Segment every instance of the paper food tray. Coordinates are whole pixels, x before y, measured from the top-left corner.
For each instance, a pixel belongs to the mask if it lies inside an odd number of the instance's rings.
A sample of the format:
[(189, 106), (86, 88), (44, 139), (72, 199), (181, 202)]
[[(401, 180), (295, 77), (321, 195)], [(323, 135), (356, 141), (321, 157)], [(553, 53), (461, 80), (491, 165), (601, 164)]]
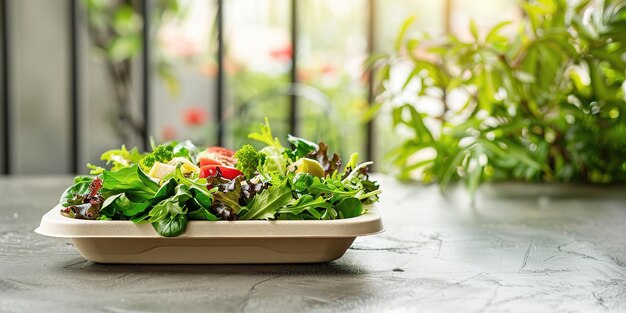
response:
[(168, 238), (159, 236), (149, 223), (135, 224), (129, 221), (97, 221), (68, 218), (60, 214), (61, 207), (57, 206), (43, 216), (40, 225), (35, 231), (41, 235), (64, 238), (69, 238), (84, 258), (95, 262), (106, 263), (162, 264), (166, 263), (199, 264), (255, 263), (306, 263), (325, 262), (341, 258), (357, 236), (371, 235), (384, 231), (381, 218), (373, 206), (367, 206), (367, 213), (354, 218), (331, 220), (281, 221), (189, 221), (185, 232), (178, 237)]

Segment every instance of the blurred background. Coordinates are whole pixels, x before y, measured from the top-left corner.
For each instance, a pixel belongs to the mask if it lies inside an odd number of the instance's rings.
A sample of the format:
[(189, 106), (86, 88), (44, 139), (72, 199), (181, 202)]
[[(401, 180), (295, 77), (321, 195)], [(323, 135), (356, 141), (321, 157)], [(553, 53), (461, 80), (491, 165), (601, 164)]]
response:
[(416, 17), (407, 33), (428, 32), (432, 41), (451, 33), (459, 38), (471, 37), (467, 24), (473, 19), (480, 32), (504, 20), (520, 20), (522, 12), (516, 0), (453, 0), (345, 0), (1, 0), (0, 61), (0, 164), (1, 174), (58, 174), (86, 172), (85, 162), (98, 164), (101, 152), (124, 145), (147, 149), (151, 137), (157, 142), (191, 138), (197, 145), (221, 145), (237, 148), (246, 142), (247, 133), (268, 117), (277, 136), (282, 137), (290, 132), (305, 137), (330, 143), (331, 148), (345, 154), (356, 151), (378, 163), (377, 170), (384, 171), (386, 166), (383, 156), (395, 140), (388, 114), (381, 110), (371, 122), (365, 117), (373, 97), (372, 78), (364, 65), (367, 57), (392, 50), (398, 30), (407, 17)]

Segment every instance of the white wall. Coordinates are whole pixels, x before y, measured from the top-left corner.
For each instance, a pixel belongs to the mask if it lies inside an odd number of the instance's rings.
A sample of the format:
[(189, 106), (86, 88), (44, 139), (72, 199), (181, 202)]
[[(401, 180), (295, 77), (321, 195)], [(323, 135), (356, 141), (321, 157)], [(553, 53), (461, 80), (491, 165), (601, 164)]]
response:
[(69, 171), (70, 166), (68, 161), (69, 153), (69, 96), (68, 73), (69, 63), (67, 1), (20, 0), (10, 2), (11, 34), (12, 96), (13, 106), (11, 118), (13, 122), (11, 135), (13, 140), (12, 159), (12, 172), (20, 174), (51, 173), (64, 173)]

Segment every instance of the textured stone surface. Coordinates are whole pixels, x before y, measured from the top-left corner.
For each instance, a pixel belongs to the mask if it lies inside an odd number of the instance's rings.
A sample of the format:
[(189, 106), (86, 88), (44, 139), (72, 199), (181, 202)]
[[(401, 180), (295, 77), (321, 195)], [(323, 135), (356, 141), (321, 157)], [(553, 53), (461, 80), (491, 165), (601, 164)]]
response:
[(0, 312), (345, 312), (415, 312), (423, 310), (434, 312), (626, 312), (626, 197), (620, 194), (622, 189), (566, 192), (554, 192), (547, 188), (496, 188), (478, 198), (474, 208), (459, 191), (443, 197), (436, 188), (404, 185), (387, 178), (382, 179), (384, 194), (380, 208), (387, 231), (381, 235), (357, 239), (342, 259), (326, 264), (300, 265), (141, 266), (129, 265), (105, 265), (84, 261), (68, 241), (40, 236), (33, 232), (41, 216), (55, 204), (62, 191), (71, 181), (69, 177), (31, 178), (0, 178)]

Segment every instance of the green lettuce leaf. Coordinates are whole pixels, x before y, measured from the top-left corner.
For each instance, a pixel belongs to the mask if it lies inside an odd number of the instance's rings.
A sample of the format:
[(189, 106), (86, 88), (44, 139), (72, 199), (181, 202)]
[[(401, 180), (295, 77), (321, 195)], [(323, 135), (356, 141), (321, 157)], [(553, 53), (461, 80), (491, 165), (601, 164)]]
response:
[(123, 168), (117, 171), (105, 171), (102, 173), (103, 184), (101, 192), (105, 198), (116, 194), (123, 193), (132, 201), (137, 202), (142, 202), (146, 200), (152, 199), (159, 189), (159, 185), (153, 181), (148, 177), (139, 169), (138, 165), (135, 164), (130, 167)]
[(305, 156), (310, 153), (315, 151), (318, 149), (318, 145), (313, 142), (307, 140), (302, 138), (296, 137), (289, 134), (287, 140), (292, 146), (292, 151), (286, 151), (287, 155), (289, 156), (291, 160), (296, 160)]
[(151, 206), (151, 201), (138, 202), (134, 202), (127, 198), (125, 194), (121, 193), (110, 197), (105, 200), (100, 210), (108, 216), (112, 216), (116, 211), (127, 217), (132, 217), (136, 215), (144, 212), (147, 208)]
[(83, 204), (84, 196), (86, 194), (89, 192), (89, 186), (93, 178), (88, 178), (90, 179), (79, 180), (74, 184), (65, 190), (62, 195), (59, 201), (62, 206), (65, 207), (72, 205), (78, 205)]
[(217, 217), (206, 209), (204, 208), (200, 208), (200, 209), (193, 211), (189, 212), (188, 217), (192, 220), (206, 220), (213, 221), (218, 220), (218, 217)]
[(277, 211), (288, 204), (292, 198), (292, 192), (290, 187), (285, 183), (278, 185), (274, 185), (270, 187), (254, 197), (250, 203), (247, 206), (242, 208), (240, 214), (242, 214), (239, 219), (244, 220), (261, 219), (265, 220), (274, 218)]
[(186, 214), (171, 214), (160, 220), (152, 223), (154, 228), (158, 234), (164, 237), (173, 237), (178, 236), (184, 232), (186, 228), (188, 220)]
[(361, 215), (363, 211), (362, 206), (362, 202), (358, 199), (354, 197), (346, 197), (341, 200), (334, 208), (338, 211), (341, 218), (349, 218), (359, 216)]

